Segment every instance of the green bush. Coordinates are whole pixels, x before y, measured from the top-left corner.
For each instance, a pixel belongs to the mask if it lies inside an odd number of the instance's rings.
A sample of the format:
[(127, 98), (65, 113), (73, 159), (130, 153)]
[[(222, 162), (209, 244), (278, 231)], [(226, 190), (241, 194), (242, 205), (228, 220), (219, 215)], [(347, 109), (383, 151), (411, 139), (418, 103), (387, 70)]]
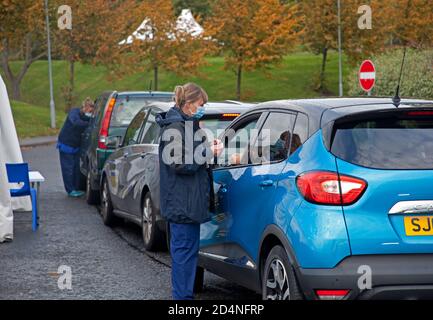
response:
[[(422, 51), (418, 50), (408, 49), (406, 55), (405, 62), (400, 90), (400, 97), (429, 98), (433, 98), (433, 50), (426, 50)], [(375, 86), (372, 91), (372, 95), (379, 96), (394, 96), (396, 90), (403, 54), (403, 49), (394, 49), (380, 55), (374, 56), (372, 60), (376, 68), (376, 81)], [(350, 74), (348, 82), (349, 95), (353, 96), (366, 95), (359, 86), (358, 75), (359, 67), (356, 67)]]

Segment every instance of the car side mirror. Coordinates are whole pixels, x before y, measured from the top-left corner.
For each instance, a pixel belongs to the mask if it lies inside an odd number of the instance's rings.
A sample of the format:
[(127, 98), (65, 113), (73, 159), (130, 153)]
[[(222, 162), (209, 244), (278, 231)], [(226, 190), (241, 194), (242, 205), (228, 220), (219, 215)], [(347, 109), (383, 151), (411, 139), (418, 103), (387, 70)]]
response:
[(106, 144), (107, 148), (116, 149), (121, 146), (121, 142), (122, 138), (121, 136), (109, 136), (107, 139)]

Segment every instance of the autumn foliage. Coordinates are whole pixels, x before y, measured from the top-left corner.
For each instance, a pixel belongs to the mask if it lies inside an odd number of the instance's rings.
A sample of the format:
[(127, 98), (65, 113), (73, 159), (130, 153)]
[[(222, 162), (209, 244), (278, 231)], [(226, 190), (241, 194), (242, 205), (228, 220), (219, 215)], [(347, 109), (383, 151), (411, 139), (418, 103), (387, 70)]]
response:
[[(71, 7), (72, 17), (72, 29), (60, 29), (54, 28), (54, 51), (69, 62), (69, 84), (63, 87), (63, 92), (66, 103), (66, 109), (70, 108), (74, 102), (75, 66), (77, 62), (96, 64), (110, 64), (116, 61), (118, 42), (127, 35), (131, 26), (135, 19), (130, 13), (135, 6), (134, 1), (115, 1), (95, 0), (89, 1), (73, 0), (69, 0), (67, 4)], [(59, 0), (51, 9), (56, 10), (64, 1)]]
[[(395, 0), (391, 1), (375, 0), (341, 0), (342, 49), (351, 65), (359, 64), (361, 60), (369, 58), (373, 55), (381, 52), (394, 46), (405, 45), (416, 48), (431, 47), (433, 43), (433, 0)], [(323, 59), (320, 74), (320, 82), (317, 87), (319, 91), (324, 91), (324, 76), (328, 50), (337, 48), (338, 25), (336, 0), (301, 0), (300, 5), (305, 23), (303, 27), (302, 42), (309, 50), (317, 54), (322, 54)], [(360, 29), (357, 21), (363, 17), (357, 10), (363, 5), (371, 6), (372, 29)]]
[(205, 25), (207, 37), (220, 49), (224, 52), (226, 68), (232, 69), (237, 74), (237, 98), (241, 99), (241, 86), (242, 72), (262, 68), (280, 62), (289, 49), (295, 44), (298, 22), (296, 15), (296, 6), (281, 4), (279, 0), (221, 0), (214, 3), (211, 16)]
[(186, 76), (198, 73), (198, 68), (204, 64), (204, 55), (208, 52), (205, 47), (203, 41), (199, 36), (195, 38), (191, 35), (183, 30), (176, 29), (176, 17), (174, 13), (174, 9), (171, 1), (163, 0), (147, 0), (141, 2), (135, 10), (135, 15), (144, 19), (144, 24), (141, 32), (144, 39), (137, 37), (132, 37), (132, 43), (123, 45), (119, 52), (123, 53), (122, 58), (123, 62), (122, 67), (126, 65), (133, 68), (134, 72), (152, 71), (154, 75), (154, 89), (157, 90), (159, 81), (158, 76), (160, 69), (166, 70), (182, 76)]
[[(0, 0), (0, 65), (6, 77), (7, 82), (12, 88), (12, 99), (20, 100), (20, 86), (21, 82), (32, 63), (46, 55), (45, 48), (44, 21), (44, 10), (43, 1), (19, 0)], [(13, 72), (10, 65), (11, 60), (22, 60), (23, 62), (18, 72)]]
[[(74, 0), (49, 0), (54, 57), (69, 62), (69, 83), (63, 84), (68, 107), (72, 105), (75, 82), (75, 66), (77, 62), (106, 65), (112, 77), (120, 77), (139, 72), (154, 72), (153, 88), (158, 89), (160, 70), (168, 71), (181, 76), (199, 75), (200, 67), (205, 64), (205, 56), (211, 54), (224, 56), (225, 68), (232, 70), (236, 76), (236, 96), (240, 100), (243, 73), (259, 69), (267, 72), (278, 64), (292, 48), (305, 49), (322, 56), (319, 81), (315, 88), (322, 93), (326, 92), (325, 77), (328, 51), (337, 49), (337, 0), (142, 0), (94, 0), (90, 1)], [(433, 47), (433, 0), (341, 0), (342, 49), (349, 64), (356, 65), (362, 60), (392, 48), (405, 46), (420, 49)], [(7, 81), (12, 88), (13, 99), (20, 99), (20, 84), (31, 64), (46, 55), (46, 36), (44, 8), (44, 1), (16, 0), (0, 0), (0, 65)], [(197, 20), (203, 24), (205, 35), (194, 37), (176, 27), (177, 13), (184, 7), (190, 6)], [(61, 30), (57, 27), (58, 7), (65, 4), (72, 8), (72, 29)], [(361, 5), (370, 5), (372, 12), (372, 29), (360, 29), (357, 24), (361, 16), (358, 10)], [(144, 40), (130, 35), (143, 23)], [(13, 72), (10, 63), (14, 60), (21, 60), (20, 69)]]

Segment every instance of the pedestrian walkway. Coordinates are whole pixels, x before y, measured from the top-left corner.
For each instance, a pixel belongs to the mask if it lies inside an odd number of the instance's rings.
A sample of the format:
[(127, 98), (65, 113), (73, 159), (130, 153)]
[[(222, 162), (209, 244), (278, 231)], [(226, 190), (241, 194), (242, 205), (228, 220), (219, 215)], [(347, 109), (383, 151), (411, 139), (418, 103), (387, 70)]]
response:
[(57, 136), (41, 136), (43, 137), (39, 137), (20, 139), (20, 141), (19, 142), (21, 147), (31, 147), (43, 145), (47, 145), (51, 144), (56, 143), (57, 139)]

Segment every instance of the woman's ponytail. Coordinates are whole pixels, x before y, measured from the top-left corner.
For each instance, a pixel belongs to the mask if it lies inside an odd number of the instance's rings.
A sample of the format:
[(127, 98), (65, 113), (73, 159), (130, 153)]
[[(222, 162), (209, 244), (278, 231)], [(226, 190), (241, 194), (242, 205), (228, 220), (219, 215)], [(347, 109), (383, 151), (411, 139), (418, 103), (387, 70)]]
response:
[(175, 89), (174, 96), (174, 100), (176, 104), (179, 108), (181, 108), (185, 105), (186, 101), (185, 96), (185, 91), (183, 86), (176, 86)]

